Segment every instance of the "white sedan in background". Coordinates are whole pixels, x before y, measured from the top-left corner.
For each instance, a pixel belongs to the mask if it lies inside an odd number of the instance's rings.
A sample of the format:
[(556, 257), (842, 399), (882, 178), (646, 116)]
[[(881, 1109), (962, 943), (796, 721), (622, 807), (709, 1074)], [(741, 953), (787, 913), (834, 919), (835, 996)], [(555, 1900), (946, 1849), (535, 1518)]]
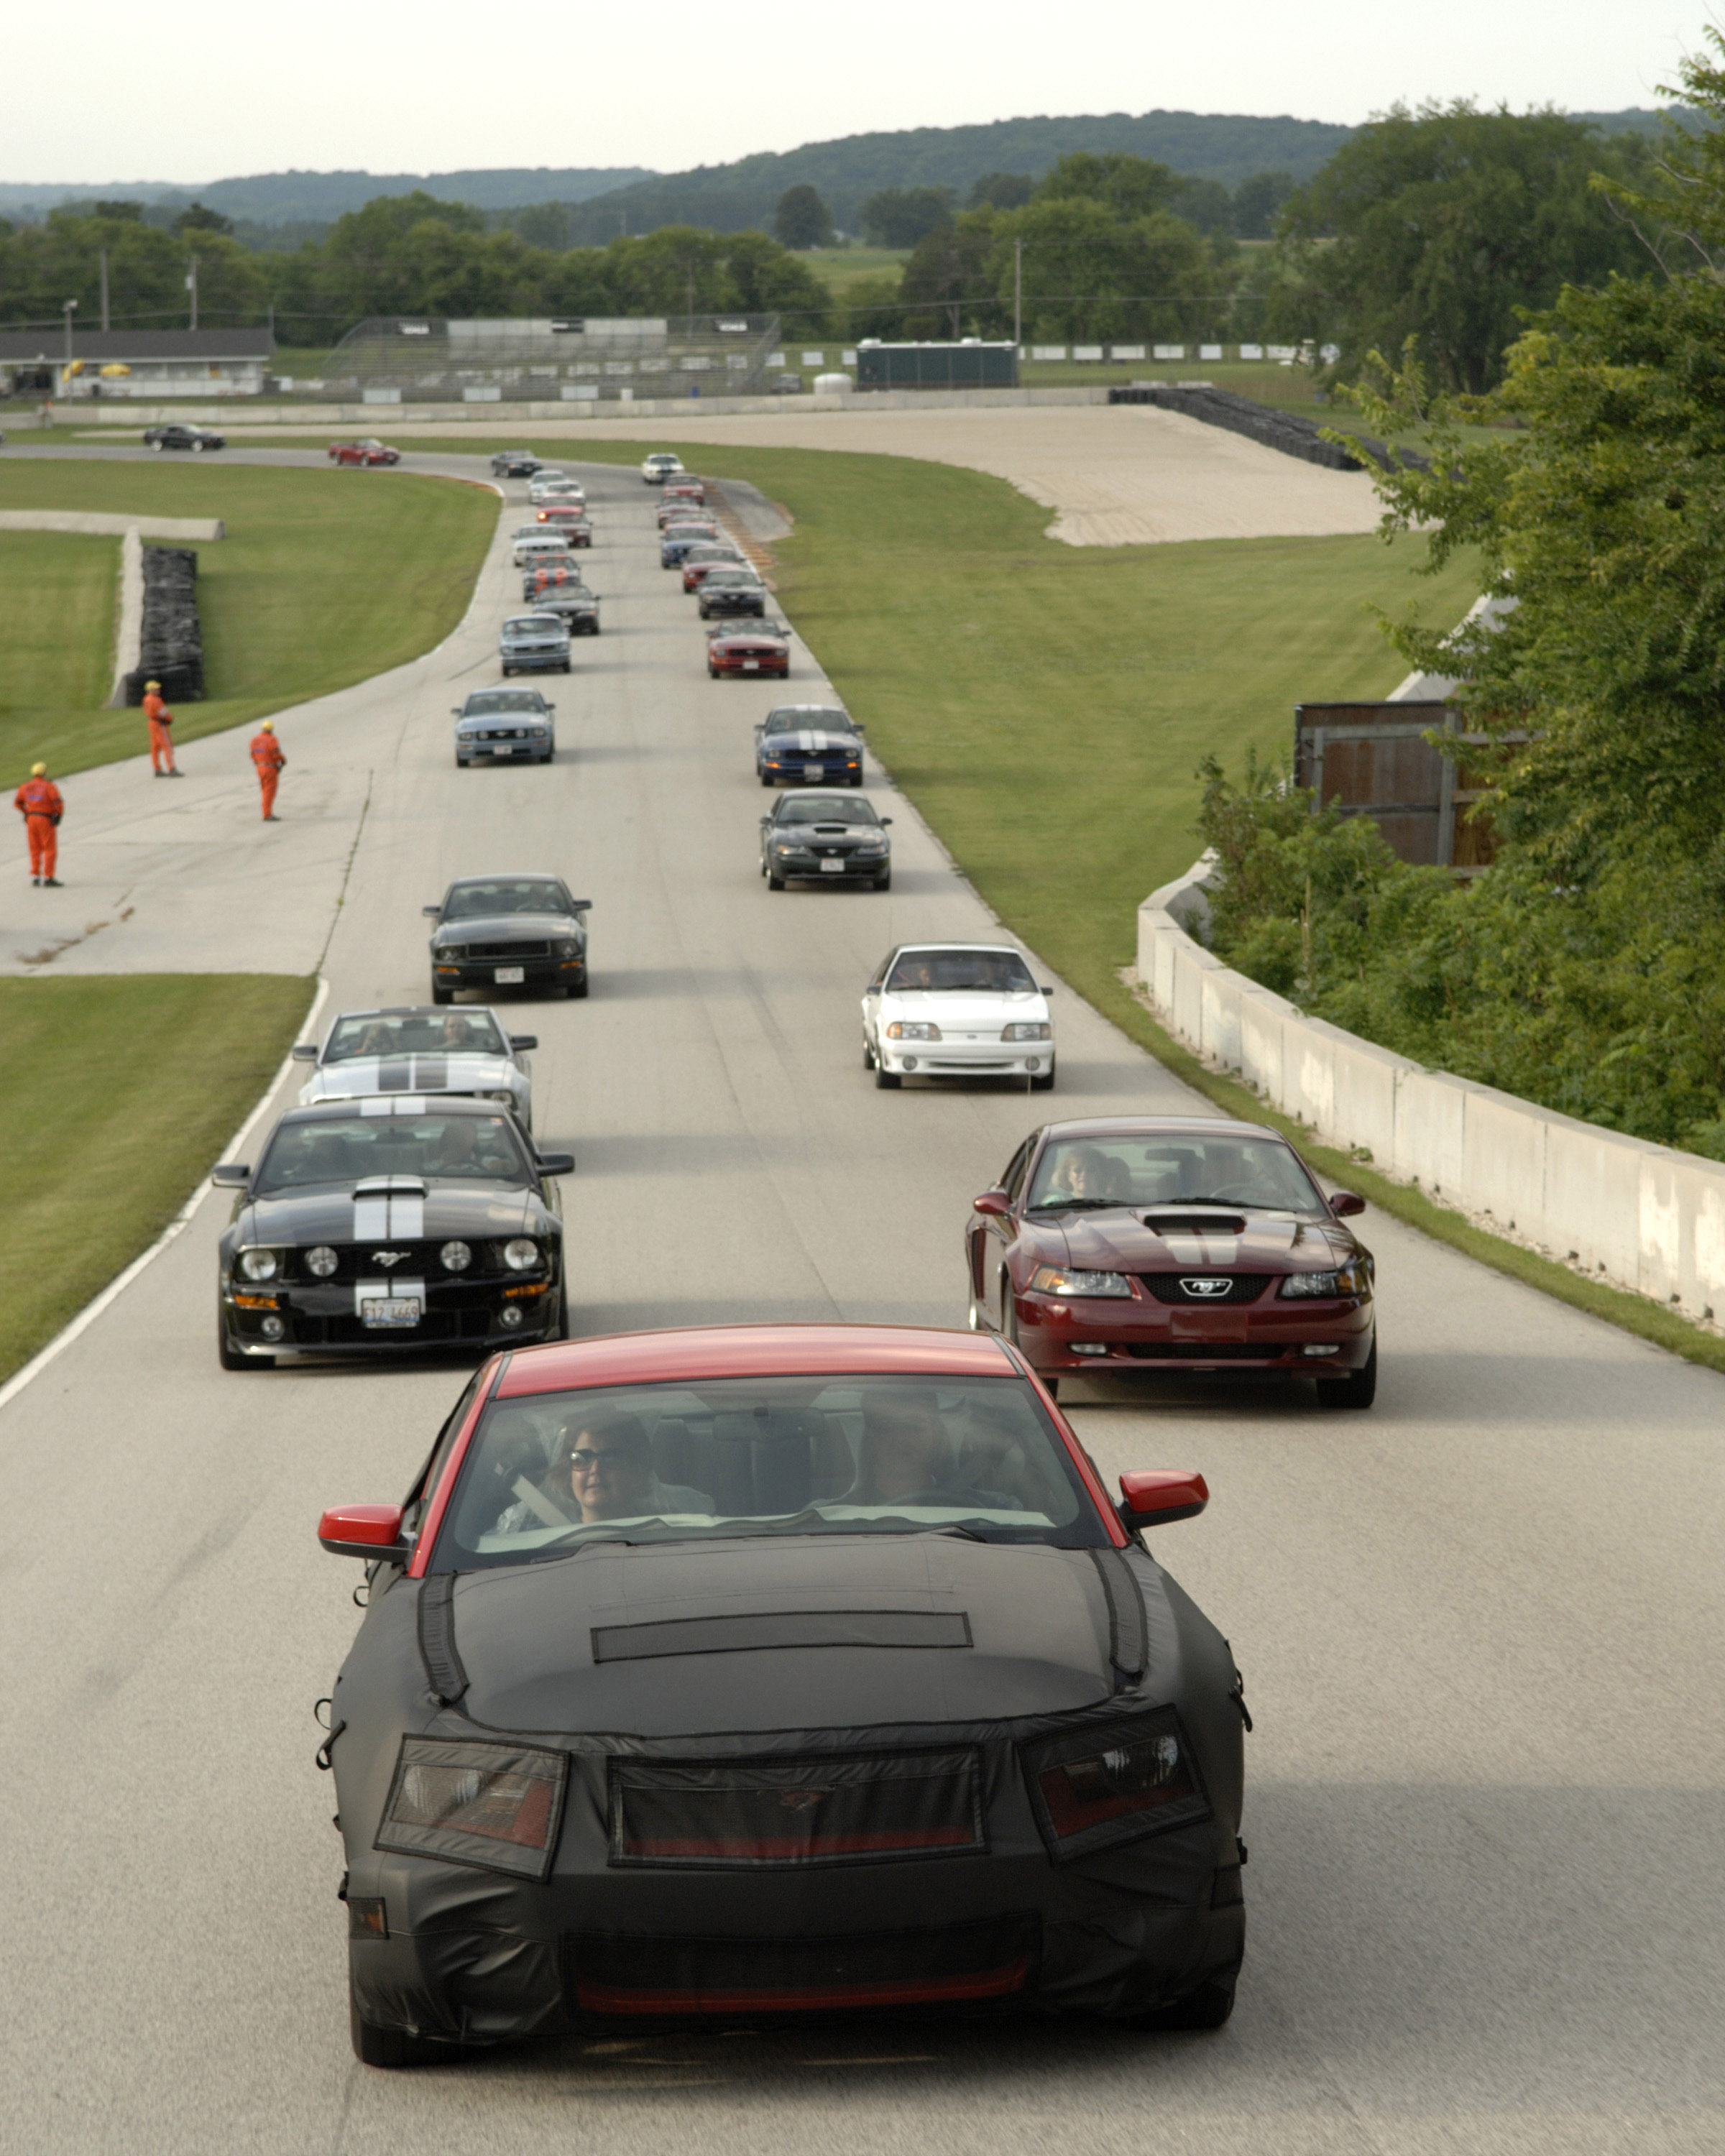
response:
[(875, 1071), (877, 1087), (896, 1090), (906, 1075), (935, 1077), (1001, 1076), (1025, 1081), (1034, 1090), (1049, 1091), (1055, 1083), (1055, 1042), (1048, 1003), (1053, 988), (1038, 984), (1019, 952), (1009, 946), (960, 943), (916, 943), (897, 946), (879, 968), (862, 998), (865, 1065)]

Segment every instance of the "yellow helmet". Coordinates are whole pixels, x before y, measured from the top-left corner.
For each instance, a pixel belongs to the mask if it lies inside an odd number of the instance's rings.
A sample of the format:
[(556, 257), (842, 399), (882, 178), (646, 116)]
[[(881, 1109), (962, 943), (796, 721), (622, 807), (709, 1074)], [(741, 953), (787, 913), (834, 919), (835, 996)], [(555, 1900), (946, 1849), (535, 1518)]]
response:
[(159, 680), (151, 679), (146, 683), (146, 690), (153, 691), (160, 690), (162, 685)]
[(46, 775), (47, 768), (46, 762), (38, 762), (32, 766), (32, 777), (43, 777)]
[(260, 731), (268, 733), (274, 732), (273, 721), (266, 720), (262, 722)]

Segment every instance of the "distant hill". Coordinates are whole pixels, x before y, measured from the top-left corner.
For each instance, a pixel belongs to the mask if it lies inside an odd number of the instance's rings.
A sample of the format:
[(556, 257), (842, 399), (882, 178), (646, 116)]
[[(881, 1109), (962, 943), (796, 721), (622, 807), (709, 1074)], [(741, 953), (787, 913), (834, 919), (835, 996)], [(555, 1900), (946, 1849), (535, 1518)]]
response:
[(380, 195), (402, 194), (420, 187), (443, 199), (463, 202), (484, 209), (503, 209), (556, 201), (575, 203), (656, 177), (646, 167), (539, 168), (456, 171), (436, 174), (290, 172), (224, 179), (193, 187), (158, 182), (59, 186), (44, 183), (0, 183), (0, 214), (41, 216), (49, 208), (101, 198), (182, 207), (194, 199), (232, 218), (258, 224), (297, 223), (325, 224)]

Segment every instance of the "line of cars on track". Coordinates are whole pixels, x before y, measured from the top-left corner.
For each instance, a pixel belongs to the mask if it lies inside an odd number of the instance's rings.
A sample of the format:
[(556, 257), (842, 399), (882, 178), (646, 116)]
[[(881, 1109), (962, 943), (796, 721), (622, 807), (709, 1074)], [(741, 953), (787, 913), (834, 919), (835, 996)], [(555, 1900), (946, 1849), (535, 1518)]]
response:
[[(569, 1342), (554, 1181), (573, 1161), (533, 1152), (529, 1036), (485, 1006), (437, 1007), (342, 1014), (223, 1237), (223, 1265), (337, 1345), (356, 1322), (402, 1330), (416, 1301), (440, 1312), (449, 1342), (489, 1348), (402, 1503), (336, 1506), (319, 1523), (324, 1548), (367, 1564), (366, 1616), (325, 1707), (345, 1856), (352, 2041), (371, 2066), (448, 2062), (519, 2038), (935, 2010), (1080, 2012), (1141, 2030), (1214, 2029), (1229, 2018), (1244, 1947), (1243, 1685), (1227, 1642), (1152, 1557), (1144, 1533), (1204, 1510), (1204, 1478), (1169, 1470), (1124, 1474), (1114, 1502), (1056, 1403), (1060, 1373), (1095, 1367), (1341, 1367), (1370, 1334), (1370, 1260), (1341, 1222), (1359, 1201), (1324, 1197), (1279, 1137), (1219, 1118), (1072, 1121), (1034, 1131), (973, 1208), (966, 1245), (971, 1332), (845, 1324), (711, 1327)], [(1011, 947), (919, 942), (894, 950), (864, 995), (865, 1054), (882, 1084), (946, 1063), (948, 1076), (993, 1070), (1008, 1045), (1031, 1085), (1054, 1077), (1047, 993)], [(429, 911), (479, 970), (505, 898), (542, 908), (535, 878), (473, 878)], [(844, 793), (790, 792), (778, 804), (857, 803), (861, 758)]]

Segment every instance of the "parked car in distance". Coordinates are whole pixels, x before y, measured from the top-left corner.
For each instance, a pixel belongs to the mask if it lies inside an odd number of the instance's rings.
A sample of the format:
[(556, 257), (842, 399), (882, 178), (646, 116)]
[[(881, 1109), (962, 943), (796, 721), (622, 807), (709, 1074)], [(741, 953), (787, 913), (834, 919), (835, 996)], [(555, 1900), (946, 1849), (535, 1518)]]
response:
[(768, 788), (788, 781), (860, 786), (863, 774), (863, 729), (840, 707), (788, 704), (775, 707), (755, 729), (756, 770), (761, 784)]
[(356, 440), (331, 444), (326, 454), (338, 465), (363, 467), (376, 466), (393, 466), (399, 464), (402, 453), (376, 438), (364, 438)]
[(1021, 953), (1010, 946), (923, 943), (898, 946), (879, 967), (862, 997), (864, 1060), (881, 1090), (898, 1090), (906, 1074), (932, 1077), (988, 1076), (1009, 1078), (1045, 1091), (1055, 1083), (1055, 1050), (1049, 1002), (1052, 988), (1039, 985)]
[(1314, 1379), (1320, 1406), (1363, 1409), (1373, 1404), (1377, 1371), (1373, 1259), (1344, 1222), (1366, 1209), (1363, 1199), (1343, 1190), (1325, 1195), (1292, 1146), (1273, 1129), (1219, 1117), (1135, 1116), (1058, 1122), (1032, 1133), (1012, 1156), (998, 1183), (976, 1198), (966, 1228), (971, 1324), (1004, 1332), (1053, 1391), (1060, 1376), (1080, 1372), (1273, 1374)]
[(765, 583), (752, 568), (720, 565), (711, 569), (698, 585), (698, 612), (702, 620), (726, 615), (764, 615), (767, 594)]
[(524, 449), (506, 449), (495, 453), (490, 462), (495, 477), (531, 477), (542, 469), (542, 462), (532, 452)]
[(142, 438), (145, 445), (154, 451), (185, 450), (196, 454), (220, 450), (227, 447), (225, 437), (208, 429), (175, 421), (144, 429)]
[(560, 990), (575, 1000), (588, 994), (588, 933), (585, 919), (592, 901), (573, 899), (561, 878), (542, 874), (477, 875), (451, 883), (440, 902), (421, 909), (437, 925), (430, 942), (433, 1002), (446, 1004), (458, 989), (516, 987)]
[(651, 453), (643, 459), (640, 468), (644, 482), (650, 485), (662, 485), (669, 478), (683, 473), (684, 468), (679, 457), (668, 453)]
[(536, 689), (490, 688), (471, 690), (460, 706), (451, 709), (456, 721), (454, 752), (457, 767), (467, 768), (477, 760), (551, 762), (555, 752), (554, 706)]
[(572, 666), (569, 627), (557, 613), (537, 609), (532, 613), (506, 618), (500, 632), (499, 648), (501, 670), (506, 679), (518, 672), (553, 670), (568, 673)]
[(706, 639), (707, 668), (711, 678), (717, 679), (757, 675), (769, 678), (788, 678), (790, 662), (790, 636), (777, 622), (768, 623), (762, 618), (745, 629), (716, 621), (709, 629)]
[(893, 819), (879, 817), (866, 796), (809, 793), (783, 796), (760, 823), (760, 872), (773, 891), (783, 891), (789, 881), (865, 881), (876, 890), (887, 890), (891, 883), (891, 843), (885, 829)]

